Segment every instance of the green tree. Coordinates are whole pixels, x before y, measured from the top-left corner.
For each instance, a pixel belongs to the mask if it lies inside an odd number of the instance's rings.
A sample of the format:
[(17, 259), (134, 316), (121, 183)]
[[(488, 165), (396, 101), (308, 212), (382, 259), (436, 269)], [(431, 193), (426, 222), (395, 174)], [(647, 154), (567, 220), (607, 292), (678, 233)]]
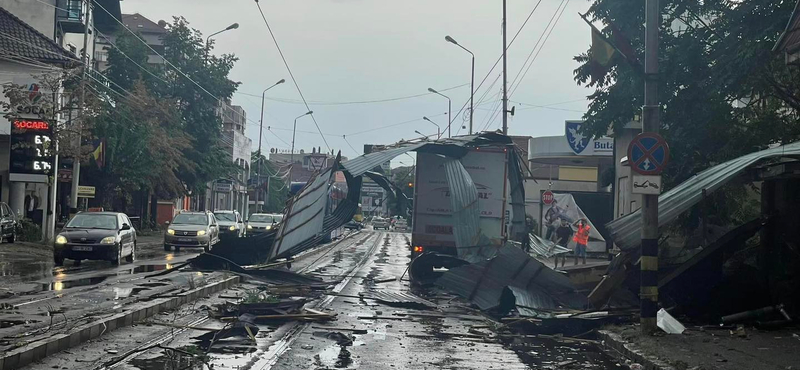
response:
[(207, 182), (230, 175), (234, 169), (230, 162), (230, 155), (225, 153), (230, 150), (222, 146), (220, 142), (222, 122), (218, 114), (219, 101), (231, 98), (239, 83), (229, 80), (228, 75), (237, 58), (232, 55), (215, 56), (211, 53), (213, 44), (206, 45), (199, 30), (190, 28), (188, 23), (183, 17), (175, 17), (163, 40), (164, 56), (171, 64), (164, 69), (164, 78), (167, 84), (159, 84), (158, 96), (171, 98), (176, 102), (182, 121), (183, 130), (192, 138), (192, 146), (184, 152), (192, 165), (180, 167), (180, 177), (191, 191), (204, 190)]
[[(661, 133), (671, 145), (672, 159), (665, 173), (666, 186), (670, 187), (713, 165), (765, 147), (769, 144), (792, 142), (800, 137), (800, 70), (786, 67), (781, 56), (770, 51), (784, 28), (795, 4), (794, 0), (706, 1), (662, 0), (663, 15), (660, 27), (660, 69)], [(626, 124), (640, 115), (644, 90), (644, 77), (617, 55), (609, 72), (596, 82), (590, 79), (589, 51), (574, 58), (581, 64), (574, 72), (577, 84), (594, 88), (584, 127), (593, 135), (604, 135), (610, 127), (617, 132)], [(630, 39), (636, 58), (644, 60), (644, 1), (594, 0), (588, 12), (588, 18), (607, 24), (611, 23)], [(728, 210), (740, 203), (726, 204), (717, 198), (720, 213), (737, 214)], [(611, 31), (608, 27), (602, 32), (611, 38)], [(731, 193), (745, 196), (740, 188)]]
[(268, 185), (266, 200), (264, 208), (264, 212), (275, 213), (281, 213), (285, 207), (288, 196), (288, 185), (283, 177), (280, 176), (280, 168), (275, 164), (269, 161), (265, 156), (261, 155), (261, 161), (259, 161), (258, 151), (254, 151), (251, 155), (251, 178), (256, 180), (260, 177), (262, 182)]

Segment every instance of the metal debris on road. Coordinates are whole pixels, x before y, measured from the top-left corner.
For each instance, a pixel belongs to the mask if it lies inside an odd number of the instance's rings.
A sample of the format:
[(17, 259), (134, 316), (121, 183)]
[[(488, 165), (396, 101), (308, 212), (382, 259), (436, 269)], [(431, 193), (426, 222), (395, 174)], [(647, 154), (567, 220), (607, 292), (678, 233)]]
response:
[(367, 292), (361, 293), (361, 298), (376, 300), (377, 302), (394, 307), (421, 309), (420, 310), (435, 308), (437, 305), (427, 300), (407, 292), (376, 291)]

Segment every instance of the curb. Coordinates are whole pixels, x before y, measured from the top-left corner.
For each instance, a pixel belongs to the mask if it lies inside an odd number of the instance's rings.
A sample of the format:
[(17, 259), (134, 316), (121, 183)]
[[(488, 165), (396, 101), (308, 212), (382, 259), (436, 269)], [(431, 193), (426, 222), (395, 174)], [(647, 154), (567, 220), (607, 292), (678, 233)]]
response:
[(605, 330), (599, 330), (598, 333), (603, 342), (603, 350), (612, 357), (619, 359), (628, 359), (640, 364), (647, 370), (675, 370), (677, 369), (663, 361), (657, 359), (644, 353), (636, 344), (627, 341), (617, 334), (613, 332)]
[(127, 326), (158, 314), (163, 311), (169, 310), (228, 288), (240, 282), (240, 276), (234, 276), (221, 281), (179, 294), (175, 297), (158, 299), (145, 305), (74, 328), (71, 333), (55, 335), (29, 344), (20, 348), (0, 355), (0, 369), (5, 370), (17, 369), (56, 353), (65, 350), (101, 336), (103, 334)]

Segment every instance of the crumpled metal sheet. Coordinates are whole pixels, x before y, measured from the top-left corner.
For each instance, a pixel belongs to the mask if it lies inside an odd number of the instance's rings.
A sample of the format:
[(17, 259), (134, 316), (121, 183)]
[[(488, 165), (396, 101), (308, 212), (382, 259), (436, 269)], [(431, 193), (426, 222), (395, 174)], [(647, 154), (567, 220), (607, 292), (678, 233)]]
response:
[(558, 245), (552, 241), (546, 240), (535, 234), (529, 234), (529, 240), (531, 252), (534, 255), (546, 258), (551, 258), (554, 256), (572, 251), (568, 248)]
[(446, 177), (450, 191), (450, 201), (453, 212), (453, 232), (459, 258), (472, 262), (478, 262), (494, 255), (496, 250), (480, 237), (479, 216), (480, 218), (477, 189), (470, 175), (458, 159), (448, 158), (443, 163)]
[(496, 256), (484, 261), (451, 269), (439, 278), (436, 284), (460, 296), (469, 300), (483, 310), (504, 309), (501, 305), (501, 301), (505, 288), (511, 286), (524, 290), (538, 291), (549, 296), (556, 302), (562, 305), (575, 308), (583, 308), (585, 300), (575, 296), (575, 289), (567, 276), (551, 269), (530, 256), (519, 248), (507, 244), (499, 249)]
[(520, 316), (526, 317), (545, 318), (553, 317), (552, 314), (541, 309), (558, 309), (558, 304), (550, 296), (538, 289), (530, 289), (526, 290), (512, 286), (508, 286), (514, 296), (516, 308)]
[(424, 309), (429, 308), (435, 308), (436, 304), (408, 292), (375, 291), (370, 291), (360, 294), (365, 298), (373, 299), (381, 303), (393, 306)]
[(321, 237), (329, 189), (334, 171), (338, 168), (339, 157), (337, 156), (334, 166), (317, 175), (304, 187), (300, 193), (293, 197), (278, 230), (271, 253), (271, 260), (291, 253), (296, 250), (296, 246), (303, 244), (308, 241)]
[[(745, 155), (710, 168), (703, 171), (658, 197), (659, 228), (674, 220), (681, 214), (702, 200), (704, 188), (708, 194), (717, 190), (748, 168), (764, 160), (786, 156), (800, 156), (800, 141), (790, 144)], [(625, 252), (635, 249), (640, 243), (641, 217), (640, 210), (613, 221), (606, 225), (616, 245)]]
[(427, 142), (421, 142), (419, 143), (411, 143), (383, 151), (375, 152), (360, 156), (343, 163), (343, 167), (353, 176), (360, 176), (367, 172), (396, 157), (403, 154), (417, 149), (427, 144)]

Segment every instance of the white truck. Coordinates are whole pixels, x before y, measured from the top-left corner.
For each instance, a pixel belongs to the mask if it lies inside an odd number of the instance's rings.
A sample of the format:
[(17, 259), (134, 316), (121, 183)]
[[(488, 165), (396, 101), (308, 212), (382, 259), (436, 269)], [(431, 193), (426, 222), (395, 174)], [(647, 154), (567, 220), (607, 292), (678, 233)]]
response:
[[(417, 154), (412, 221), (412, 238), (411, 242), (412, 258), (422, 253), (429, 252), (457, 255), (455, 240), (453, 233), (453, 221), (449, 188), (443, 166), (445, 159), (437, 154), (418, 152)], [(475, 184), (478, 194), (481, 233), (489, 238), (493, 244), (501, 244), (507, 237), (507, 225), (511, 212), (507, 173), (508, 149), (504, 146), (499, 146), (473, 148), (460, 160)]]

